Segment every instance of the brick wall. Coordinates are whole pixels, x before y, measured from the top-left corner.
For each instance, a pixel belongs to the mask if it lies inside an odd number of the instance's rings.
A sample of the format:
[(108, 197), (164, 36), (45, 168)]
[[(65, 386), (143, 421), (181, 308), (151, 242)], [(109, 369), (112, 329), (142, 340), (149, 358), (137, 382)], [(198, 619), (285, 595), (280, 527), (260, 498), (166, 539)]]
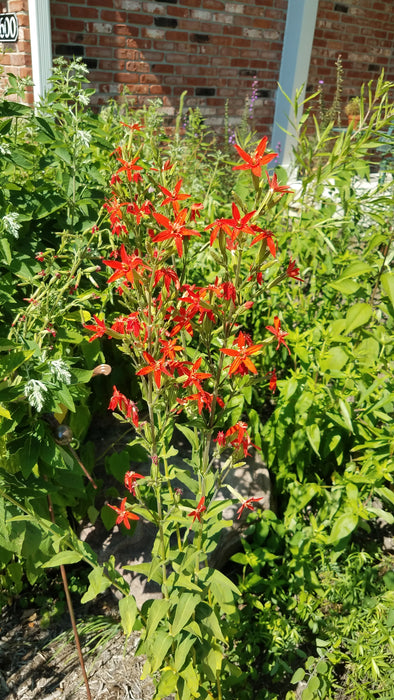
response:
[[(82, 56), (90, 69), (90, 78), (97, 91), (94, 100), (99, 104), (119, 95), (123, 87), (139, 103), (151, 98), (162, 98), (169, 122), (176, 111), (180, 94), (187, 89), (186, 106), (199, 106), (208, 124), (217, 128), (222, 124), (225, 104), (228, 99), (230, 116), (233, 123), (239, 120), (255, 76), (258, 81), (259, 97), (255, 105), (255, 126), (260, 133), (270, 134), (274, 113), (274, 98), (279, 72), (288, 0), (51, 0), (53, 56)], [(343, 101), (358, 93), (361, 83), (377, 77), (382, 67), (386, 68), (386, 77), (394, 82), (394, 23), (393, 0), (320, 0), (307, 89), (311, 91), (317, 88), (319, 80), (323, 80), (328, 102), (335, 89), (335, 59), (341, 53), (345, 72)], [(24, 76), (31, 73), (31, 64), (28, 21), (28, 0), (0, 0), (0, 12), (17, 12), (20, 30), (18, 44), (4, 44), (5, 52), (0, 58), (5, 70)]]
[[(16, 13), (19, 27), (18, 41), (14, 43), (0, 43), (0, 64), (3, 68), (5, 73), (10, 72), (23, 78), (31, 75), (31, 63), (30, 40), (29, 26), (28, 5), (28, 0), (14, 0), (0, 1), (0, 13)], [(27, 93), (27, 101), (32, 103), (33, 99), (33, 93), (30, 88)], [(4, 78), (0, 78), (0, 90), (4, 83)]]
[[(324, 80), (324, 94), (329, 104), (335, 92), (335, 61), (340, 53), (344, 70), (343, 97), (343, 106), (352, 97), (358, 94), (362, 84), (377, 78), (384, 67), (386, 79), (394, 81), (394, 0), (343, 0), (339, 3), (334, 0), (320, 0), (318, 10), (308, 83), (308, 92), (316, 90), (320, 80)], [(343, 113), (343, 125), (347, 122)]]
[(223, 122), (225, 104), (228, 99), (230, 118), (239, 121), (247, 96), (251, 94), (252, 83), (256, 75), (259, 91), (256, 106), (256, 126), (260, 132), (269, 133), (272, 124), (274, 111), (274, 93), (278, 79), (287, 5), (287, 0), (166, 0), (62, 0), (51, 2), (53, 55), (82, 55), (90, 68), (90, 78), (97, 89), (96, 101), (101, 104), (110, 97), (118, 96), (123, 86), (140, 103), (150, 98), (161, 97), (169, 120), (176, 111), (180, 94), (187, 89), (186, 106), (199, 106), (207, 123), (218, 128)]

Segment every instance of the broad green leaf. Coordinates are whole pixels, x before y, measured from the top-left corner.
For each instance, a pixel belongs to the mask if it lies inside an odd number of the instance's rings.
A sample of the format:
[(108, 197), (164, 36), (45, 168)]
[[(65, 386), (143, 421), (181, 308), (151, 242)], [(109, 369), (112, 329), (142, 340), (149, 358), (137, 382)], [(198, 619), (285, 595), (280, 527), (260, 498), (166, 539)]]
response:
[(170, 632), (173, 637), (176, 637), (181, 630), (190, 620), (197, 605), (201, 600), (200, 595), (187, 592), (183, 592), (180, 596), (176, 606), (176, 610), (174, 619), (171, 625)]
[(131, 634), (138, 612), (136, 601), (133, 595), (128, 595), (130, 596), (126, 596), (119, 601), (119, 612), (121, 617), (121, 621), (122, 627), (124, 632), (127, 637)]
[(355, 356), (358, 360), (364, 364), (369, 366), (378, 359), (380, 351), (380, 346), (377, 340), (373, 337), (369, 337), (363, 339), (359, 345), (355, 347), (353, 351)]
[(158, 625), (162, 619), (166, 618), (170, 605), (170, 601), (167, 599), (154, 599), (149, 610), (147, 622), (146, 627), (146, 638), (148, 639), (155, 631)]
[(349, 535), (355, 530), (358, 524), (358, 517), (356, 513), (350, 511), (340, 516), (334, 523), (330, 536), (330, 543), (335, 544)]
[(345, 330), (346, 334), (350, 334), (354, 330), (359, 327), (366, 325), (372, 316), (373, 310), (370, 304), (361, 302), (352, 306), (348, 311), (346, 315), (346, 328)]
[(158, 685), (157, 690), (154, 696), (153, 700), (158, 700), (163, 697), (167, 696), (175, 691), (177, 686), (178, 674), (170, 669), (166, 669), (161, 676), (160, 681)]
[(341, 274), (339, 279), (342, 280), (350, 278), (358, 277), (364, 274), (371, 272), (371, 265), (367, 263), (359, 261), (361, 262), (355, 262), (349, 265)]
[(195, 642), (195, 637), (188, 635), (182, 642), (177, 644), (175, 654), (174, 660), (175, 664), (175, 669), (179, 672), (182, 668), (191, 649)]
[(191, 662), (184, 670), (180, 673), (181, 677), (185, 679), (188, 687), (193, 697), (198, 697), (198, 692), (200, 688), (200, 681), (199, 676), (195, 668)]
[(305, 670), (302, 668), (298, 668), (294, 674), (293, 675), (290, 681), (293, 684), (297, 684), (304, 679), (305, 675)]
[(392, 525), (394, 522), (394, 518), (393, 514), (382, 509), (371, 506), (368, 506), (366, 509), (368, 512), (383, 520), (389, 524)]
[(168, 633), (168, 631), (163, 629), (158, 631), (150, 640), (148, 657), (150, 661), (152, 672), (154, 673), (159, 670), (173, 642), (173, 638)]
[(101, 567), (95, 567), (90, 573), (88, 577), (90, 585), (88, 589), (81, 599), (81, 601), (83, 604), (92, 600), (107, 589), (111, 585), (111, 581), (105, 576)]
[(387, 272), (381, 275), (381, 283), (384, 293), (389, 297), (391, 304), (394, 308), (394, 272)]
[(199, 439), (198, 434), (196, 430), (192, 430), (186, 426), (181, 424), (176, 424), (176, 428), (186, 437), (192, 448), (196, 451), (199, 449)]
[(353, 432), (353, 426), (352, 424), (350, 411), (348, 405), (342, 399), (338, 399), (338, 403), (342, 417), (347, 428), (352, 434)]
[(324, 372), (328, 370), (333, 371), (340, 371), (344, 367), (348, 360), (348, 354), (342, 346), (334, 346), (329, 349), (326, 353), (322, 354), (321, 358), (319, 359), (319, 363), (321, 371)]
[(354, 295), (360, 289), (361, 285), (357, 282), (351, 279), (344, 279), (342, 280), (338, 280), (329, 284), (328, 286), (338, 291), (346, 296)]
[(80, 562), (83, 558), (81, 554), (71, 550), (63, 551), (55, 555), (49, 560), (42, 565), (43, 568), (48, 568), (57, 567), (61, 565), (74, 564)]
[(306, 425), (306, 433), (310, 444), (315, 453), (319, 456), (319, 449), (321, 436), (319, 427), (316, 423), (312, 425)]

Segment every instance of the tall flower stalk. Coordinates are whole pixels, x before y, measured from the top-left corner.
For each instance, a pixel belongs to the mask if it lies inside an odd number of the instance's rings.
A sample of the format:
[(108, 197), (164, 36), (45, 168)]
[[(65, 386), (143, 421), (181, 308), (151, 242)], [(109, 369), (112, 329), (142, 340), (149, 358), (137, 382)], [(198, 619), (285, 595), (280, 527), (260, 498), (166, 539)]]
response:
[[(224, 613), (236, 620), (238, 590), (224, 575), (209, 566), (208, 557), (221, 530), (227, 525), (221, 515), (226, 504), (215, 499), (230, 469), (240, 465), (254, 447), (242, 409), (245, 391), (258, 377), (259, 357), (268, 343), (275, 341), (286, 346), (277, 316), (265, 337), (256, 342), (248, 332), (247, 318), (255, 296), (264, 294), (264, 273), (277, 263), (273, 233), (264, 229), (264, 214), (289, 191), (265, 174), (264, 166), (276, 157), (267, 151), (267, 138), (263, 138), (251, 154), (236, 145), (241, 161), (234, 170), (250, 171), (255, 203), (249, 212), (242, 201), (231, 202), (228, 217), (198, 224), (196, 214), (202, 214), (204, 207), (183, 190), (181, 178), (169, 161), (147, 164), (143, 158), (143, 128), (133, 125), (124, 146), (114, 151), (119, 166), (114, 175), (111, 201), (106, 204), (114, 247), (109, 259), (103, 261), (110, 273), (108, 283), (120, 297), (125, 313), (111, 320), (96, 317), (85, 327), (93, 333), (92, 338), (106, 335), (119, 343), (123, 353), (127, 355), (139, 380), (140, 396), (126, 397), (115, 388), (108, 407), (134, 426), (136, 444), (143, 445), (151, 463), (150, 475), (130, 481), (130, 472), (125, 473), (125, 486), (129, 492), (119, 506), (108, 504), (118, 515), (116, 522), (130, 528), (129, 520), (140, 518), (154, 523), (158, 530), (150, 564), (135, 567), (160, 584), (164, 599), (147, 602), (140, 613), (144, 624), (140, 648), (147, 656), (145, 675), (161, 672), (155, 698), (175, 691), (177, 698), (222, 696), (221, 678), (227, 664)], [(172, 461), (177, 452), (172, 442), (175, 427), (185, 435), (191, 447), (191, 455), (181, 468)], [(211, 258), (213, 274), (209, 280), (198, 279), (198, 263), (202, 250)], [(238, 500), (239, 515), (260, 499), (253, 496), (245, 500), (232, 488), (228, 494)], [(216, 464), (226, 453), (223, 470), (216, 468)]]

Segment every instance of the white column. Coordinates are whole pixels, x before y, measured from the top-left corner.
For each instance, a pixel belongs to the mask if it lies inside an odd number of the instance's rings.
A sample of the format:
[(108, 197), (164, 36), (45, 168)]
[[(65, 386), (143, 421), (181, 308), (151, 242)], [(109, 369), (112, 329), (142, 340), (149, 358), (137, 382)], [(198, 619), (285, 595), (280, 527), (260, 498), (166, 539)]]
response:
[[(279, 84), (284, 93), (293, 101), (297, 90), (303, 85), (302, 100), (305, 95), (306, 82), (307, 82), (319, 0), (288, 0), (288, 6), (279, 79)], [(294, 137), (284, 133), (282, 129), (292, 131), (289, 121), (294, 121), (294, 115), (290, 103), (278, 88), (276, 94), (274, 123), (271, 143), (271, 147), (276, 151), (277, 143), (281, 143), (281, 150), (279, 162), (286, 167), (292, 163), (292, 148), (295, 141)]]
[(32, 76), (34, 84), (33, 92), (35, 103), (45, 94), (48, 81), (51, 75), (52, 67), (51, 29), (50, 22), (50, 9), (49, 0), (29, 0), (28, 6), (29, 10), (30, 37), (32, 61)]

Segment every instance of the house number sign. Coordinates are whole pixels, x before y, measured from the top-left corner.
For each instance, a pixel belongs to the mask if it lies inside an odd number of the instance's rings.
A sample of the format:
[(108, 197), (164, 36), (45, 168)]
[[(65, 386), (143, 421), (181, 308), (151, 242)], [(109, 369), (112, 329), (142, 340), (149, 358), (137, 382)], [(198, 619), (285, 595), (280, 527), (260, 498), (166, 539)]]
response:
[(18, 38), (18, 22), (17, 17), (15, 13), (2, 13), (0, 16), (0, 42), (6, 43), (5, 42), (9, 43), (16, 42)]

